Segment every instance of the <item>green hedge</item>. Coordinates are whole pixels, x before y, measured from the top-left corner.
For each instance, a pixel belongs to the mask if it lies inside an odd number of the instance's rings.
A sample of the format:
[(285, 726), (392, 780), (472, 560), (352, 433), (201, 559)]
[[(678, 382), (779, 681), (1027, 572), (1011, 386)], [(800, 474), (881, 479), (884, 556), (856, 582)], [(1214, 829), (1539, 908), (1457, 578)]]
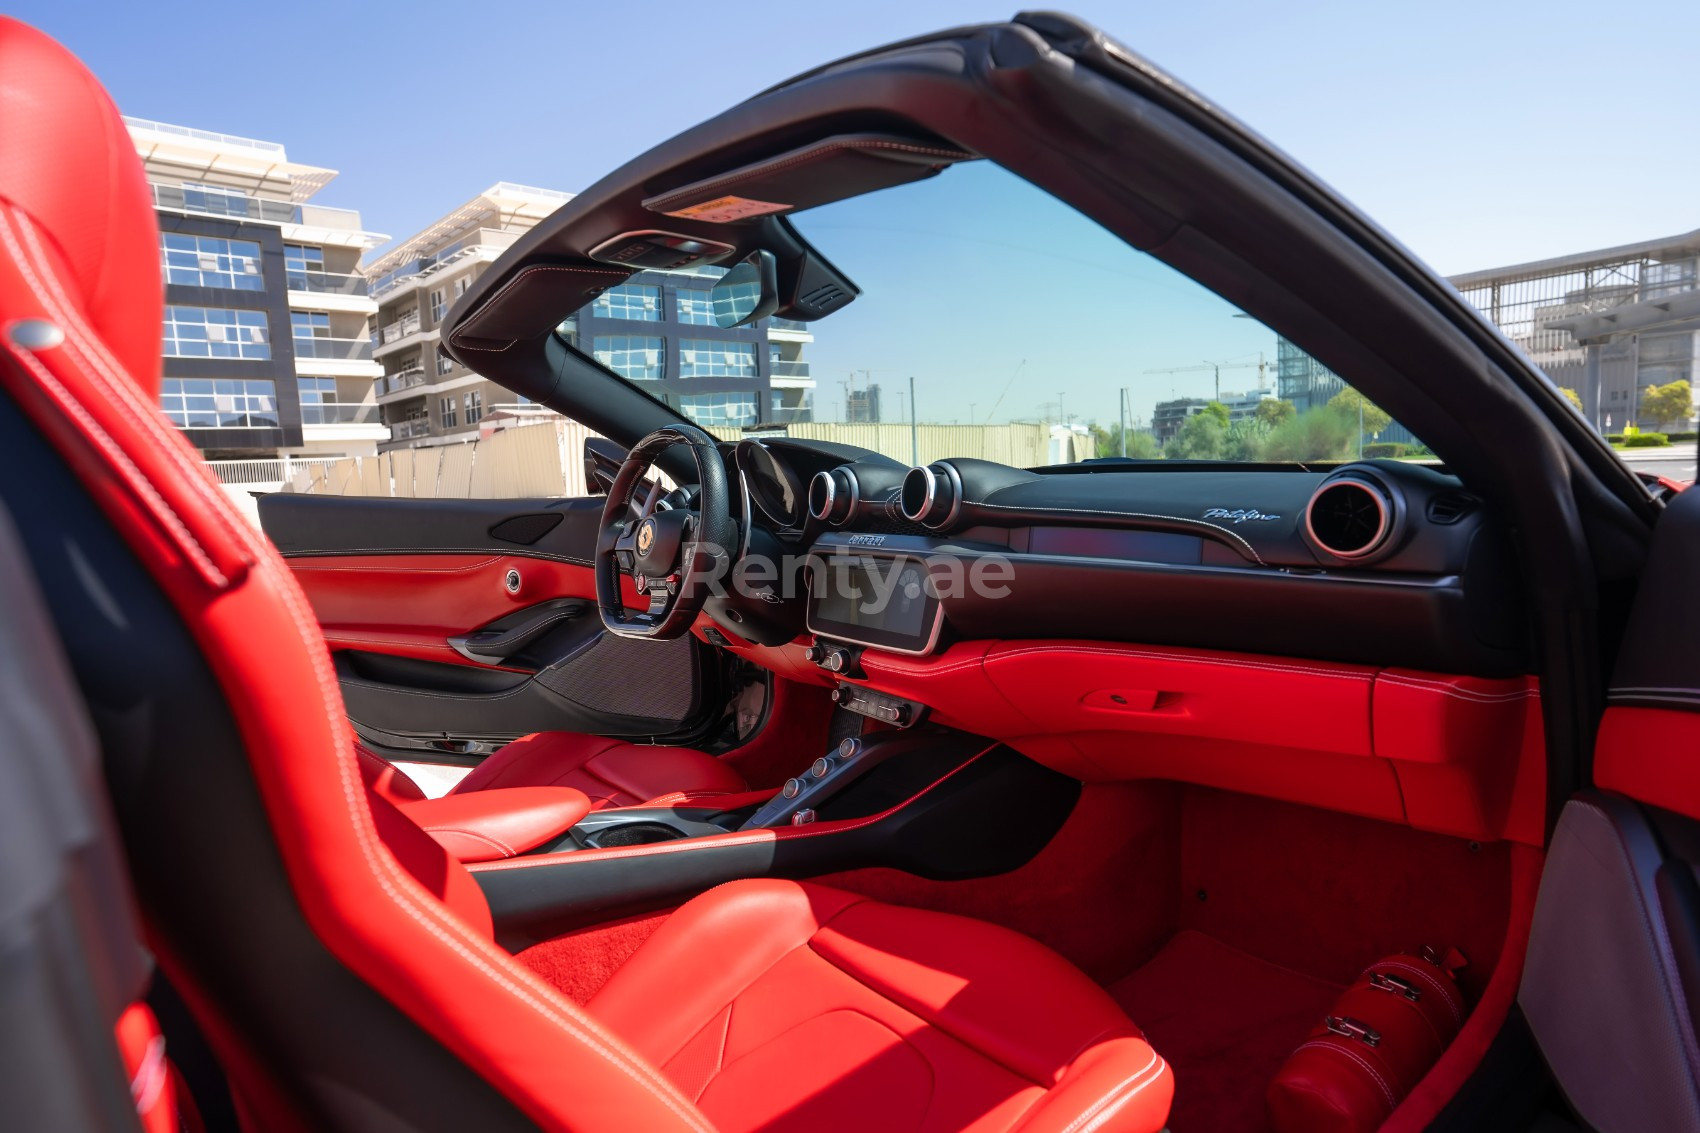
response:
[(1700, 435), (1695, 432), (1674, 432), (1665, 434), (1672, 443), (1689, 442), (1695, 442)]
[(1387, 442), (1364, 444), (1362, 452), (1364, 459), (1378, 459), (1403, 457), (1411, 454), (1412, 446), (1408, 444)]
[(1670, 445), (1670, 439), (1666, 434), (1650, 432), (1645, 432), (1627, 436), (1621, 438), (1622, 447), (1629, 448), (1661, 447)]

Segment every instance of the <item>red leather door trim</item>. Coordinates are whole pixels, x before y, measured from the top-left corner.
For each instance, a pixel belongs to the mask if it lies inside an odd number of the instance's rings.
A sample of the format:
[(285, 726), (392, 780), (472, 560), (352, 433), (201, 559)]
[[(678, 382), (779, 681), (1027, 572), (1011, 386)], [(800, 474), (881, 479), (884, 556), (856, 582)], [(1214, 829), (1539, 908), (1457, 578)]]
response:
[[(447, 638), (468, 633), (504, 616), (550, 599), (574, 597), (595, 601), (593, 574), (588, 566), (516, 554), (454, 554), (306, 556), (286, 560), (309, 600), (330, 647), (369, 651), (465, 665), (475, 664), (448, 646)], [(504, 583), (510, 569), (520, 574), (520, 588), (511, 594)], [(636, 607), (635, 588), (626, 597)]]
[(1700, 713), (1656, 708), (1619, 706), (1608, 708), (1604, 714), (1595, 749), (1594, 777), (1596, 785), (1648, 804), (1700, 820)]

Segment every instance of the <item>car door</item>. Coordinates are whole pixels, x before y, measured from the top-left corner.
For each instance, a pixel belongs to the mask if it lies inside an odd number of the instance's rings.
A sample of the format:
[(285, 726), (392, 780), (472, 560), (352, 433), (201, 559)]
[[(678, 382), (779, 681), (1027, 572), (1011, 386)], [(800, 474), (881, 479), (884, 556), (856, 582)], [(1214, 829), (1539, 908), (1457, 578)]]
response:
[(1569, 801), (1554, 832), (1538, 899), (1519, 1001), (1540, 1047), (1567, 1098), (1590, 1127), (1602, 1130), (1700, 1130), (1700, 908), (1700, 592), (1700, 491), (1690, 487), (1674, 497), (1659, 521), (1615, 671), (1595, 749), (1594, 788)]
[[(642, 740), (689, 741), (713, 714), (717, 676), (705, 647), (691, 636), (671, 641), (634, 640), (605, 633), (597, 611), (591, 561), (604, 501), (595, 497), (568, 499), (413, 499), (274, 493), (259, 499), (261, 525), (290, 564), (315, 611), (331, 649), (350, 719), (365, 742), (392, 757), (427, 762), (467, 764), (517, 736), (547, 730), (580, 731)], [(607, 476), (608, 453), (598, 454), (593, 483)]]

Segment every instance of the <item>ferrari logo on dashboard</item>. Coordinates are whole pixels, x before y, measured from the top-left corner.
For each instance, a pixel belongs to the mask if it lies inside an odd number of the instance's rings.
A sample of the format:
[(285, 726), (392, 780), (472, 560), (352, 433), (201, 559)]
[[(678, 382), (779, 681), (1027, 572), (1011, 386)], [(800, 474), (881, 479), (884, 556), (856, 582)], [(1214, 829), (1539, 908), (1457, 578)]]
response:
[(640, 526), (637, 534), (636, 543), (637, 549), (640, 554), (648, 554), (655, 541), (655, 521), (651, 518), (646, 518)]

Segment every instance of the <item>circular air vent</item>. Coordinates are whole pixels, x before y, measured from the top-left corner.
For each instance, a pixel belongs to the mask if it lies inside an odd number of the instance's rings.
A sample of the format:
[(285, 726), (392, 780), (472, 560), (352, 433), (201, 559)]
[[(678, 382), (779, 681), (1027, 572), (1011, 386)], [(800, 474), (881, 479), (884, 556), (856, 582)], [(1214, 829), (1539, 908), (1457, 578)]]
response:
[(1378, 483), (1353, 476), (1329, 480), (1312, 495), (1305, 512), (1306, 528), (1313, 544), (1339, 559), (1356, 560), (1372, 555), (1387, 543), (1396, 519), (1396, 501), (1392, 494)]
[(941, 462), (930, 465), (911, 468), (902, 481), (898, 508), (905, 518), (936, 530), (943, 530), (954, 521), (961, 508), (963, 492), (960, 476), (951, 464)]
[(810, 481), (808, 492), (808, 509), (811, 516), (818, 521), (841, 526), (853, 517), (859, 500), (859, 485), (855, 472), (846, 466), (817, 473)]

